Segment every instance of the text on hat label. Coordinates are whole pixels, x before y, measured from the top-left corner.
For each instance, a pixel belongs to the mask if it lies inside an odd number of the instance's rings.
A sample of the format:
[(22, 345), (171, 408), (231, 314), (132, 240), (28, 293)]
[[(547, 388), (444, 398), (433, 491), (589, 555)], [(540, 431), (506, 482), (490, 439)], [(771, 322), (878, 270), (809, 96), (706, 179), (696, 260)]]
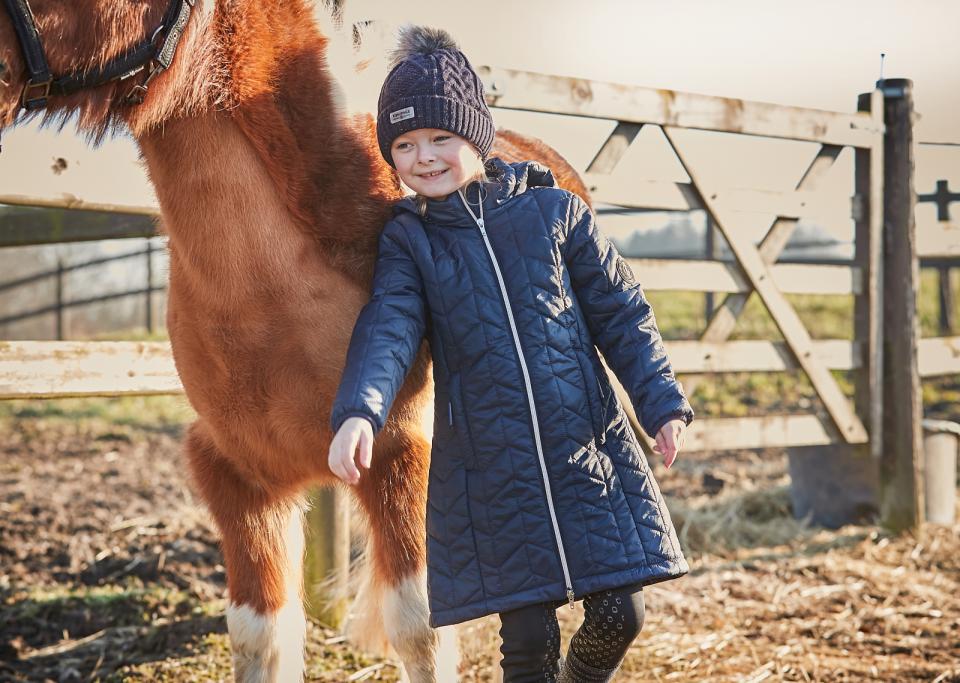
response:
[(415, 117), (414, 116), (414, 108), (410, 106), (390, 113), (389, 117), (390, 123), (395, 123)]

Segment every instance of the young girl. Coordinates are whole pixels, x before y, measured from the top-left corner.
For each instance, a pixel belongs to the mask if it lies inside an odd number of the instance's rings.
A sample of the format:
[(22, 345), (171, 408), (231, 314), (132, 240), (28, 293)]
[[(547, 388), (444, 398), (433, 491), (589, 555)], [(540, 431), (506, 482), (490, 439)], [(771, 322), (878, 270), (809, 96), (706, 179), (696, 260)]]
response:
[[(495, 128), (484, 99), (482, 83), (452, 39), (441, 31), (410, 28), (380, 94), (377, 128), (381, 153), (417, 197), (400, 200), (380, 239), (371, 299), (361, 311), (351, 338), (345, 370), (331, 414), (330, 470), (352, 485), (360, 481), (354, 453), (360, 444), (359, 466), (370, 468), (373, 436), (379, 432), (424, 336), (431, 346), (436, 399), (427, 509), (427, 570), (430, 625), (435, 627), (500, 613), (504, 681), (609, 681), (644, 622), (642, 586), (684, 575), (688, 570), (661, 494), (599, 359), (596, 344), (628, 392), (644, 429), (654, 437), (668, 467), (672, 464), (693, 414), (667, 359), (650, 305), (627, 264), (599, 231), (584, 200), (556, 187), (550, 171), (535, 162), (509, 164), (489, 156)], [(586, 617), (562, 660), (556, 608), (583, 598)]]

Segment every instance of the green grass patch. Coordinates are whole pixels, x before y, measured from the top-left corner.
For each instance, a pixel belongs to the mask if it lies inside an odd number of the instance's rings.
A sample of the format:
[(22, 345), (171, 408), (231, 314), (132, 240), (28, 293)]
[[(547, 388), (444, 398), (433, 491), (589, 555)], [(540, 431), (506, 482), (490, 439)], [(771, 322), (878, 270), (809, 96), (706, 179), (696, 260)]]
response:
[(141, 429), (170, 429), (179, 428), (195, 419), (196, 415), (185, 396), (181, 395), (166, 396), (135, 396), (74, 398), (64, 399), (0, 401), (0, 424), (18, 420), (35, 419), (72, 422), (79, 420), (98, 421)]
[[(854, 298), (849, 295), (822, 295), (788, 294), (784, 296), (794, 308), (813, 339), (853, 339)], [(661, 332), (666, 339), (690, 340), (699, 338), (706, 325), (705, 296), (702, 292), (678, 291), (651, 291), (646, 294), (654, 309)], [(782, 336), (757, 294), (752, 294), (738, 320), (730, 340), (757, 339), (782, 340)], [(918, 305), (918, 314), (921, 337), (939, 337), (939, 281), (937, 272), (931, 269), (922, 269)], [(951, 286), (954, 297), (954, 320), (960, 320), (960, 269), (954, 269), (951, 274)], [(723, 301), (725, 294), (716, 294), (714, 300), (717, 307)]]
[[(794, 308), (813, 339), (853, 339), (853, 297), (836, 295), (786, 295), (786, 299)], [(706, 326), (705, 294), (699, 292), (653, 291), (646, 294), (656, 314), (659, 328), (665, 339), (694, 340), (699, 338)], [(782, 341), (783, 337), (758, 296), (752, 294), (740, 316), (730, 340), (758, 339)], [(715, 295), (713, 304), (718, 307), (724, 299), (724, 295)]]
[(59, 638), (63, 629), (67, 629), (73, 637), (80, 637), (107, 627), (146, 626), (160, 619), (181, 618), (188, 616), (208, 616), (213, 607), (199, 602), (192, 596), (180, 590), (153, 585), (144, 585), (135, 579), (126, 584), (88, 587), (59, 585), (34, 587), (6, 595), (0, 608), (0, 623), (19, 624), (41, 642), (50, 637)]

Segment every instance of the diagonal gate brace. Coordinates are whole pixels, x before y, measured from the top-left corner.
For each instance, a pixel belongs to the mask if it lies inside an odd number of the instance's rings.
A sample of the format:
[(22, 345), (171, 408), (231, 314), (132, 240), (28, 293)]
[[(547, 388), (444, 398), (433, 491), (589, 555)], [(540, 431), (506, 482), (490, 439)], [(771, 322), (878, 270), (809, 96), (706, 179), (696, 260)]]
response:
[(767, 264), (756, 246), (743, 236), (727, 228), (725, 216), (720, 216), (715, 194), (706, 190), (702, 179), (693, 169), (688, 159), (678, 147), (672, 127), (663, 126), (664, 134), (690, 178), (700, 197), (701, 203), (725, 238), (745, 276), (760, 297), (795, 357), (798, 364), (806, 373), (843, 438), (849, 443), (866, 443), (868, 439), (867, 431), (829, 371), (815, 354), (809, 334), (794, 310), (775, 284)]

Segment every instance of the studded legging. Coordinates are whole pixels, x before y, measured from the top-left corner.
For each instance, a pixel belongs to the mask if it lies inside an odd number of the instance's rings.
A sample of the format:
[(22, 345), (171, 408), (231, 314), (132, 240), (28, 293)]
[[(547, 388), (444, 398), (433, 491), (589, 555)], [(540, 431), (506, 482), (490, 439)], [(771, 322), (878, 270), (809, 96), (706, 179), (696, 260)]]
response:
[[(629, 646), (641, 631), (644, 619), (644, 601), (641, 587), (630, 586), (591, 594), (584, 597), (584, 621), (572, 638), (567, 655), (567, 680), (583, 683), (608, 680), (622, 660)], [(501, 623), (500, 635), (504, 683), (553, 683), (559, 674), (560, 634), (556, 611), (564, 602), (538, 604), (500, 613)]]

